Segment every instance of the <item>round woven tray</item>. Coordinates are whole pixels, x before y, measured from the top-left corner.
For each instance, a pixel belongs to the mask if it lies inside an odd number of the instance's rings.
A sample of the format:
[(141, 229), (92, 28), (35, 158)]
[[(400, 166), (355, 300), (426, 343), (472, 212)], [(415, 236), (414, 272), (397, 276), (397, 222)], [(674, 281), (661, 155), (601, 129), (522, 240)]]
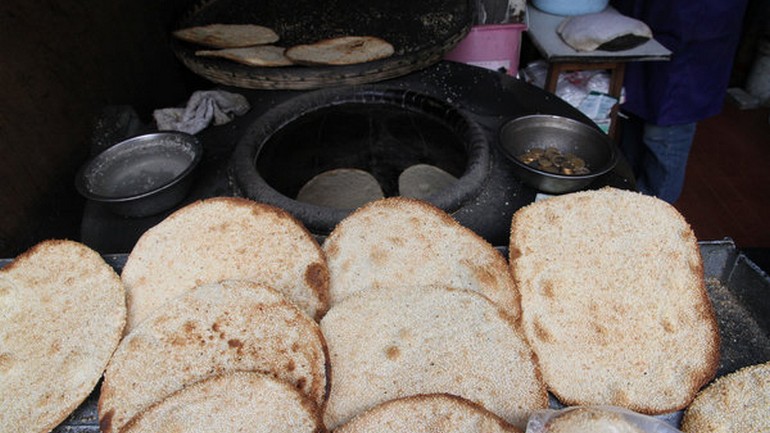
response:
[(172, 48), (183, 64), (195, 73), (218, 84), (253, 89), (310, 89), (342, 85), (365, 84), (405, 75), (436, 63), (469, 33), (473, 20), (473, 3), (469, 0), (388, 0), (381, 2), (365, 0), (202, 0), (183, 17), (175, 28), (183, 28), (216, 23), (229, 24), (257, 24), (272, 28), (282, 37), (275, 45), (288, 47), (343, 35), (377, 36), (386, 40), (394, 46), (395, 54), (388, 58), (354, 65), (330, 66), (253, 67), (222, 59), (196, 56), (194, 52), (202, 47), (176, 39), (172, 39)]

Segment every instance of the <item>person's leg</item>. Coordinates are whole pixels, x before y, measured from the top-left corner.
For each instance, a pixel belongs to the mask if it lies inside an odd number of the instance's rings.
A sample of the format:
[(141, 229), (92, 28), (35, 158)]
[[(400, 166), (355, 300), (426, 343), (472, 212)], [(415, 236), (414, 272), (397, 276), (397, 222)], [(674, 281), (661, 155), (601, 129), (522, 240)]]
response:
[(646, 147), (646, 151), (640, 162), (640, 171), (637, 175), (637, 188), (643, 193), (656, 196), (665, 201), (672, 203), (676, 201), (681, 193), (684, 182), (686, 166), (696, 127), (695, 123), (676, 125), (662, 126), (646, 123), (643, 134), (643, 140)]

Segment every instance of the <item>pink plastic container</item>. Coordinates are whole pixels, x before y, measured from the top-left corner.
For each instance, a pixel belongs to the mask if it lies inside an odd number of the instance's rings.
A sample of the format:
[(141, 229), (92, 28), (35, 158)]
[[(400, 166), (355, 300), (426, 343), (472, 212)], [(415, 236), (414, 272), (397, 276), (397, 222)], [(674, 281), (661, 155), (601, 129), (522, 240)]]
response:
[(491, 24), (473, 26), (468, 34), (458, 45), (445, 55), (444, 59), (495, 70), (504, 70), (509, 75), (515, 76), (518, 72), (521, 38), (521, 33), (526, 30), (526, 25), (518, 23), (510, 24)]

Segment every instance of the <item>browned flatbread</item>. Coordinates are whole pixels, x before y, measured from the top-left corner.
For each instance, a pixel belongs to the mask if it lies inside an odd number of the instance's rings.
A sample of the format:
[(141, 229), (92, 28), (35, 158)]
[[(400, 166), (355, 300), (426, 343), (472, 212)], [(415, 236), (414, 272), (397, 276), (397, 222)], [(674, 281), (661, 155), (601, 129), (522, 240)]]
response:
[(270, 28), (264, 26), (249, 24), (210, 24), (210, 25), (191, 27), (177, 30), (172, 33), (177, 38), (189, 42), (201, 45), (217, 48), (226, 48), (249, 47), (249, 46), (271, 44), (276, 42), (280, 39), (275, 31)]
[(533, 355), (523, 335), (512, 318), (505, 314), (488, 299), (478, 293), (437, 286), (372, 288), (354, 294), (332, 307), (321, 322), (321, 328), (327, 343), (333, 380), (324, 415), (327, 428), (335, 428), (363, 412), (391, 399), (421, 394), (446, 393), (459, 396), (474, 402), (519, 428), (523, 428), (530, 412), (547, 407), (547, 395)]
[(252, 282), (231, 280), (199, 286), (170, 301), (140, 324), (122, 340), (105, 373), (98, 408), (101, 432), (114, 433), (134, 416), (172, 393), (215, 374), (234, 371), (259, 371), (289, 382), (321, 407), (326, 397), (327, 369), (326, 346), (317, 323), (275, 290)]
[(688, 224), (675, 208), (662, 200), (634, 192), (607, 188), (563, 195), (536, 202), (517, 211), (512, 218), (510, 245), (510, 264), (521, 299), (522, 325), (537, 356), (549, 389), (566, 405), (614, 405), (646, 414), (659, 414), (678, 410), (687, 406), (701, 387), (715, 376), (719, 357), (719, 333), (713, 309), (705, 288), (702, 262), (696, 237)]
[(228, 48), (216, 50), (198, 50), (195, 54), (202, 57), (215, 57), (222, 58), (250, 66), (267, 67), (272, 67), (289, 66), (293, 64), (291, 60), (285, 56), (285, 48), (272, 45), (261, 45), (256, 46), (237, 48)]
[(218, 197), (199, 201), (181, 208), (142, 235), (130, 253), (121, 276), (127, 290), (128, 318), (127, 331), (131, 329), (155, 309), (170, 299), (198, 285), (229, 279), (241, 279), (261, 282), (287, 295), (289, 299), (317, 320), (328, 307), (328, 271), (325, 258), (319, 245), (301, 222), (282, 209), (245, 199), (232, 197)]
[(286, 56), (296, 63), (311, 65), (347, 65), (368, 62), (389, 57), (394, 54), (394, 47), (388, 42), (380, 38), (371, 36), (345, 36), (322, 40), (314, 43), (294, 46), (286, 50)]
[(513, 317), (519, 317), (519, 303), (510, 271), (502, 254), (477, 234), (460, 224), (447, 213), (432, 204), (419, 200), (402, 197), (392, 197), (367, 203), (341, 221), (323, 243), (330, 274), (330, 298), (332, 306), (350, 295), (373, 287), (439, 285), (475, 291), (487, 297)]
[(76, 409), (95, 387), (121, 337), (126, 318), (125, 292), (118, 276), (99, 254), (84, 245), (75, 242), (57, 240), (40, 242), (0, 271), (0, 431), (40, 433), (50, 431)]
[(334, 430), (334, 433), (400, 433), (404, 432), (417, 433), (522, 433), (522, 430), (509, 424), (499, 417), (475, 403), (463, 398), (448, 394), (424, 394), (391, 400), (374, 407)]
[(770, 432), (770, 362), (742, 368), (735, 372), (719, 378), (699, 393), (684, 414), (681, 429), (684, 433), (760, 432)]
[(157, 433), (164, 432), (187, 433), (199, 432), (242, 433), (325, 433), (319, 410), (315, 404), (289, 384), (266, 375), (252, 372), (235, 372), (209, 378), (183, 389), (160, 401), (132, 419), (120, 433)]

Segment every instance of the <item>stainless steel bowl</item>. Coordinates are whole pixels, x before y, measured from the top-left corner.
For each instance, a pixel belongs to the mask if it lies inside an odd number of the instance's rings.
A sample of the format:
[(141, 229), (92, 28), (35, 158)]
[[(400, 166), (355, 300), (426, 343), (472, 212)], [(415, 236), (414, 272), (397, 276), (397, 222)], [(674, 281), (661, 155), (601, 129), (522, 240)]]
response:
[[(499, 144), (502, 151), (512, 163), (516, 175), (527, 185), (545, 193), (557, 194), (576, 191), (584, 188), (613, 169), (618, 161), (618, 154), (615, 146), (606, 134), (596, 128), (576, 120), (554, 115), (530, 115), (517, 118), (504, 123), (499, 133)], [(591, 173), (580, 175), (571, 175), (547, 172), (528, 165), (519, 159), (521, 155), (534, 148), (548, 148), (553, 147), (565, 154), (572, 153), (585, 161)]]
[(195, 136), (179, 132), (159, 132), (134, 137), (111, 146), (85, 163), (78, 172), (75, 183), (77, 189), (85, 198), (103, 204), (116, 213), (131, 217), (141, 217), (156, 214), (168, 209), (179, 203), (188, 193), (193, 178), (192, 173), (202, 158), (202, 146)]

